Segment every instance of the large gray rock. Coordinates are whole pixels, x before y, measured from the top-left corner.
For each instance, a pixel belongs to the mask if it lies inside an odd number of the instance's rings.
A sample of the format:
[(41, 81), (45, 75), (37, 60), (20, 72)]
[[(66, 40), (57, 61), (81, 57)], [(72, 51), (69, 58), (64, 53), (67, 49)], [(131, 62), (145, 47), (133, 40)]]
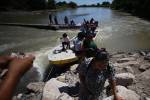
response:
[(144, 60), (149, 60), (150, 62), (150, 54), (149, 52), (146, 56), (145, 54)]
[[(117, 86), (118, 93), (116, 94), (119, 96), (123, 97), (124, 100), (140, 100), (140, 96), (133, 91), (126, 88), (122, 86)], [(103, 100), (113, 100), (113, 96), (109, 96), (111, 97), (104, 98)]]
[(27, 85), (27, 89), (33, 92), (42, 92), (45, 84), (44, 82), (34, 82), (36, 83), (31, 83)]
[(112, 65), (122, 67), (127, 66), (131, 66), (135, 67), (139, 66), (139, 62), (137, 61), (128, 61), (130, 62), (120, 63), (115, 63)]
[(134, 57), (130, 57), (128, 58), (122, 58), (117, 60), (117, 63), (123, 63), (131, 61), (135, 61), (136, 59)]
[(130, 57), (139, 58), (140, 56), (140, 54), (138, 53), (134, 53), (131, 55), (128, 56)]
[(150, 64), (143, 64), (145, 65), (141, 65), (139, 68), (139, 70), (144, 71), (150, 68)]
[(120, 67), (116, 66), (115, 69), (117, 73), (130, 73), (134, 74), (134, 73), (133, 69), (129, 66)]
[(73, 98), (66, 94), (68, 91), (68, 87), (67, 89), (68, 85), (65, 83), (61, 82), (54, 78), (50, 80), (46, 83), (46, 84), (44, 88), (43, 95), (43, 96), (42, 100), (73, 100)]
[(146, 97), (145, 96), (145, 100), (150, 100), (150, 98)]
[(119, 74), (116, 74), (116, 79), (117, 85), (128, 86), (132, 84), (135, 79), (135, 76), (133, 74), (129, 73), (123, 73)]
[(61, 82), (65, 82), (64, 83), (66, 82), (66, 78), (65, 75), (60, 75), (62, 76), (58, 76), (56, 79)]
[(76, 70), (78, 66), (78, 64), (76, 64), (70, 67), (70, 71), (76, 71)]
[(124, 54), (116, 54), (111, 56), (114, 58), (125, 58), (127, 56)]

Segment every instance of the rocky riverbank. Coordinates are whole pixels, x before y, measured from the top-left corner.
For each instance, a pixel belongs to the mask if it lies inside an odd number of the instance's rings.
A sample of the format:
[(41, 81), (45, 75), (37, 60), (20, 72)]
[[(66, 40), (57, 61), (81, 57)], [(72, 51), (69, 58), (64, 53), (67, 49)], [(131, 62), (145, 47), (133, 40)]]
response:
[[(123, 52), (111, 53), (110, 56), (110, 60), (113, 64), (116, 70), (116, 78), (118, 91), (118, 95), (119, 95), (125, 98), (125, 100), (150, 100), (150, 55), (150, 51), (142, 51), (138, 52), (129, 52), (131, 53)], [(78, 99), (79, 83), (78, 73), (76, 72), (77, 64), (76, 64), (72, 66), (71, 65), (70, 69), (63, 73), (59, 76), (55, 78), (53, 78), (46, 82), (40, 82), (30, 83), (27, 87), (28, 92), (26, 93), (21, 93), (16, 96), (14, 96), (13, 100), (76, 100)], [(103, 100), (112, 100), (112, 97), (110, 93), (109, 83), (107, 81), (105, 84), (105, 88), (104, 93), (108, 95), (104, 95), (105, 99)]]

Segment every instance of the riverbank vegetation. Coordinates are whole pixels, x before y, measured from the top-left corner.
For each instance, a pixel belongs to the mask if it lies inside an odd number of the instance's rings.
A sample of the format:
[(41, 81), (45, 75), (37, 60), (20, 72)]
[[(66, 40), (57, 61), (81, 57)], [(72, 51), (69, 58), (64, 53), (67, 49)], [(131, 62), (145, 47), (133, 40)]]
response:
[(149, 15), (150, 11), (150, 0), (113, 0), (112, 4), (112, 8), (115, 9), (125, 11), (133, 14), (134, 15), (141, 16), (139, 17), (144, 17), (150, 19), (150, 13)]
[(111, 3), (106, 1), (103, 1), (105, 2), (94, 4), (89, 5), (83, 4), (85, 5), (81, 5), (78, 7), (110, 7), (111, 5)]
[(56, 7), (57, 9), (62, 8), (60, 9), (67, 8), (77, 8), (77, 4), (76, 3), (71, 1), (71, 2), (68, 3), (65, 1), (61, 2), (57, 2), (56, 4)]
[(73, 2), (70, 2), (68, 3), (64, 1), (65, 2), (56, 2), (56, 0), (0, 0), (0, 11), (8, 11), (23, 10), (30, 10), (28, 11), (33, 10), (38, 10), (53, 9), (68, 8), (76, 8), (77, 6), (77, 4)]

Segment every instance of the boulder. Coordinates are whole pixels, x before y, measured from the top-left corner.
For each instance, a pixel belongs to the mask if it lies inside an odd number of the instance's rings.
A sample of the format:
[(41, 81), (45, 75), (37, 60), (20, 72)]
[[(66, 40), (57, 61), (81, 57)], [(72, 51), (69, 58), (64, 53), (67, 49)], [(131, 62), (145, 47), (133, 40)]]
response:
[(58, 98), (57, 100), (73, 100), (72, 96), (71, 98), (67, 93), (62, 93)]
[(146, 97), (145, 96), (145, 100), (150, 100), (150, 98)]
[(150, 56), (146, 56), (145, 55), (144, 60), (149, 60), (150, 62)]
[(21, 99), (23, 95), (22, 93), (21, 93), (17, 95), (17, 99)]
[(141, 65), (139, 68), (139, 70), (144, 71), (150, 68), (150, 64), (143, 64), (145, 65)]
[(123, 73), (119, 74), (116, 74), (116, 79), (117, 85), (128, 86), (132, 84), (135, 79), (135, 76), (133, 74), (129, 73)]
[[(148, 70), (147, 70), (142, 73), (138, 75), (138, 78), (141, 80), (146, 80), (144, 81), (148, 80), (146, 81), (150, 80), (150, 69)], [(146, 83), (146, 82), (145, 81), (145, 83)]]
[(62, 76), (58, 76), (56, 79), (61, 82), (64, 82), (64, 84), (66, 80), (64, 79), (66, 79), (65, 75), (60, 75)]
[(139, 51), (139, 54), (143, 56), (145, 56), (147, 54), (143, 51)]
[(135, 67), (139, 66), (139, 62), (137, 61), (128, 61), (130, 62), (120, 63), (115, 63), (112, 65), (116, 66), (121, 67), (127, 66), (131, 66)]
[(138, 53), (134, 53), (131, 55), (128, 56), (130, 57), (139, 58), (140, 56), (140, 54)]
[(131, 61), (135, 61), (136, 59), (133, 57), (128, 57), (130, 58), (125, 58), (119, 59), (118, 58), (117, 63), (123, 63)]
[(116, 54), (111, 56), (114, 58), (125, 58), (127, 56), (124, 54)]
[(146, 56), (145, 54), (144, 60), (150, 60), (150, 54), (149, 52)]
[(34, 82), (36, 83), (31, 83), (27, 85), (27, 89), (33, 92), (42, 92), (45, 84), (44, 82)]
[(125, 66), (123, 67), (115, 67), (116, 72), (119, 73), (130, 73), (134, 74), (134, 73), (133, 69), (129, 66)]
[[(126, 88), (122, 86), (117, 86), (118, 94), (117, 92), (118, 96), (124, 97), (122, 98), (125, 100), (140, 100), (140, 96), (133, 91)], [(111, 97), (104, 98), (103, 100), (113, 100), (113, 96), (109, 96)]]
[(65, 93), (69, 92), (68, 91), (68, 85), (65, 83), (59, 81), (55, 78), (53, 78), (47, 82), (44, 88), (43, 92), (43, 96), (42, 100), (73, 100), (72, 97), (71, 97)]
[(76, 70), (78, 66), (78, 64), (76, 64), (70, 67), (70, 71), (76, 71)]

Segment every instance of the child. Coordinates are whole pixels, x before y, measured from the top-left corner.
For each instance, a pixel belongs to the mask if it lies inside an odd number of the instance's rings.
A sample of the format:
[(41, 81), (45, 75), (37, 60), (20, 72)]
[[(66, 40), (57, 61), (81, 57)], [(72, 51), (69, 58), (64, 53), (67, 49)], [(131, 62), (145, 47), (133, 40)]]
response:
[[(70, 40), (67, 34), (65, 33), (63, 34), (61, 40), (62, 38), (62, 45), (63, 49), (62, 47), (63, 52), (65, 50), (68, 48), (70, 49)], [(66, 49), (65, 48), (65, 46), (67, 46)]]

